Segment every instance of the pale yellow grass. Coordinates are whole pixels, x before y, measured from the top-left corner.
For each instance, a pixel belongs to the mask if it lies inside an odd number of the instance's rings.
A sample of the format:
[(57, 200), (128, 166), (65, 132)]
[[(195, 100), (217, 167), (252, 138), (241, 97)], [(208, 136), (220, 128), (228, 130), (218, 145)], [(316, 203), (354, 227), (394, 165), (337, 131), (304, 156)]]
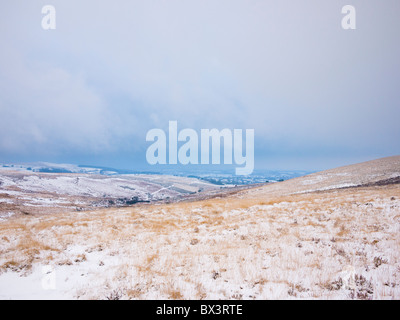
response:
[[(96, 261), (90, 271), (97, 282), (77, 288), (76, 295), (82, 298), (106, 298), (112, 293), (120, 298), (135, 299), (159, 298), (174, 299), (215, 299), (322, 298), (400, 298), (400, 190), (398, 186), (350, 189), (335, 191), (260, 198), (248, 192), (231, 197), (203, 201), (116, 209), (104, 209), (88, 212), (56, 214), (42, 217), (28, 216), (12, 218), (0, 224), (1, 242), (0, 272), (28, 272), (35, 264), (50, 264), (56, 266), (74, 266)], [(342, 270), (349, 266), (366, 279), (348, 287), (340, 282), (345, 275)], [(68, 249), (80, 247), (71, 253)]]

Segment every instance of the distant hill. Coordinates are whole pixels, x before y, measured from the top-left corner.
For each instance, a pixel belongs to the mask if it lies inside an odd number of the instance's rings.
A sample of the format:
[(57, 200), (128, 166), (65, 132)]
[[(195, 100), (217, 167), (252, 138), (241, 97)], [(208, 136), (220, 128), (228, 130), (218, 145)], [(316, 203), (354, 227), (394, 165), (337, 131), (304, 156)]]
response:
[(376, 186), (388, 184), (400, 183), (400, 156), (393, 156), (346, 166), (315, 173), (305, 176), (292, 179), (282, 182), (267, 185), (257, 189), (246, 191), (250, 196), (260, 196), (263, 194), (275, 194), (286, 195), (290, 194), (329, 190), (353, 187), (370, 186)]

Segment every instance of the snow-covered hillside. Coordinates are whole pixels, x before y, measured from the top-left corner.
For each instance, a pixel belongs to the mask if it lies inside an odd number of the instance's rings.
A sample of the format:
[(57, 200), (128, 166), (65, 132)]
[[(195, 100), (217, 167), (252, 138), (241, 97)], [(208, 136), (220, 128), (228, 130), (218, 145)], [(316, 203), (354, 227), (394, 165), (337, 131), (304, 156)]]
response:
[(169, 201), (174, 201), (191, 194), (202, 193), (218, 190), (222, 187), (193, 178), (156, 175), (116, 175), (110, 176), (106, 175), (86, 174), (78, 173), (74, 174), (68, 173), (35, 173), (24, 170), (18, 171), (2, 169), (0, 173), (0, 213), (5, 216), (9, 213), (18, 214), (22, 213), (35, 214), (45, 213), (47, 208), (56, 208), (68, 210), (74, 209), (81, 210), (94, 207), (102, 207), (130, 205), (140, 202), (150, 202), (162, 200)]
[[(174, 188), (199, 187), (196, 180), (177, 180), (173, 177), (132, 177), (131, 184), (119, 177), (78, 177), (83, 180), (74, 185), (73, 175), (30, 175), (13, 173), (2, 180), (1, 208), (8, 208), (17, 197), (23, 203), (37, 204), (41, 214), (14, 214), (9, 209), (0, 215), (0, 299), (281, 299), (400, 299), (400, 206), (399, 157), (393, 157), (318, 173), (304, 177), (247, 190), (221, 194), (214, 198), (198, 201), (183, 201), (167, 204), (163, 203), (126, 207), (94, 208), (89, 206), (83, 211), (61, 211), (56, 207), (45, 207), (42, 201), (53, 195), (61, 208), (64, 201), (83, 201), (84, 196), (75, 196), (84, 191), (94, 195), (90, 186), (97, 185), (98, 195), (113, 193), (106, 185), (134, 187), (135, 179), (143, 178), (142, 183), (158, 185), (160, 192)], [(63, 197), (55, 196), (64, 189)]]

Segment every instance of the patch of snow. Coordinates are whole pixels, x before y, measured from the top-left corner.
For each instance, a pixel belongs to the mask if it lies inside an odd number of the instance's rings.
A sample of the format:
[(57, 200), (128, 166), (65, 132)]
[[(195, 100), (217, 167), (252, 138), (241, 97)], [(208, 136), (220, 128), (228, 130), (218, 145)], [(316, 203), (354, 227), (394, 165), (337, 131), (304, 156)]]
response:
[(0, 203), (14, 204), (12, 203), (14, 203), (11, 199), (1, 198), (0, 199)]
[(342, 184), (334, 185), (320, 188), (305, 190), (300, 191), (292, 193), (293, 194), (300, 194), (314, 192), (320, 191), (324, 191), (336, 189), (351, 187), (357, 187), (358, 185), (359, 184), (349, 183), (344, 183)]
[(4, 214), (0, 214), (0, 221), (4, 221), (13, 216), (15, 214), (12, 212), (8, 212)]

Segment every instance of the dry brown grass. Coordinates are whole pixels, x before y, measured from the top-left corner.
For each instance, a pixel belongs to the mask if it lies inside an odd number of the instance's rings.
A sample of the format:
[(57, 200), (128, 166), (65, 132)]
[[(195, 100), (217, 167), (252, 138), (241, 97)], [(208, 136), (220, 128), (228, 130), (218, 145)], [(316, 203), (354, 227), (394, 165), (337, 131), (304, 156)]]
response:
[[(1, 271), (28, 271), (36, 264), (44, 261), (64, 266), (85, 265), (92, 254), (102, 254), (99, 278), (106, 269), (107, 292), (98, 294), (103, 297), (120, 285), (126, 298), (164, 297), (169, 299), (194, 298), (202, 299), (230, 297), (251, 298), (243, 294), (250, 291), (259, 298), (273, 297), (275, 292), (281, 292), (281, 297), (309, 297), (334, 296), (342, 291), (329, 290), (344, 265), (350, 264), (365, 270), (366, 264), (377, 272), (388, 267), (389, 263), (378, 265), (376, 257), (389, 261), (385, 253), (390, 249), (392, 265), (400, 264), (399, 250), (400, 240), (394, 224), (398, 225), (396, 209), (387, 209), (390, 214), (381, 214), (385, 208), (370, 195), (382, 200), (400, 196), (399, 188), (394, 186), (386, 188), (354, 189), (287, 196), (270, 196), (262, 200), (258, 198), (242, 199), (240, 194), (230, 199), (212, 199), (205, 201), (172, 204), (160, 206), (141, 206), (119, 209), (103, 209), (81, 213), (65, 213), (43, 217), (16, 217), (0, 223), (0, 231), (2, 235), (1, 252)], [(83, 252), (66, 257), (65, 250), (78, 245), (86, 247)], [(120, 268), (108, 267), (107, 259), (121, 259)], [(393, 287), (389, 294), (395, 294), (397, 289)], [(377, 273), (377, 279), (386, 277)], [(397, 278), (389, 282), (400, 282)], [(382, 292), (377, 283), (376, 290)], [(366, 206), (368, 202), (375, 204)]]

